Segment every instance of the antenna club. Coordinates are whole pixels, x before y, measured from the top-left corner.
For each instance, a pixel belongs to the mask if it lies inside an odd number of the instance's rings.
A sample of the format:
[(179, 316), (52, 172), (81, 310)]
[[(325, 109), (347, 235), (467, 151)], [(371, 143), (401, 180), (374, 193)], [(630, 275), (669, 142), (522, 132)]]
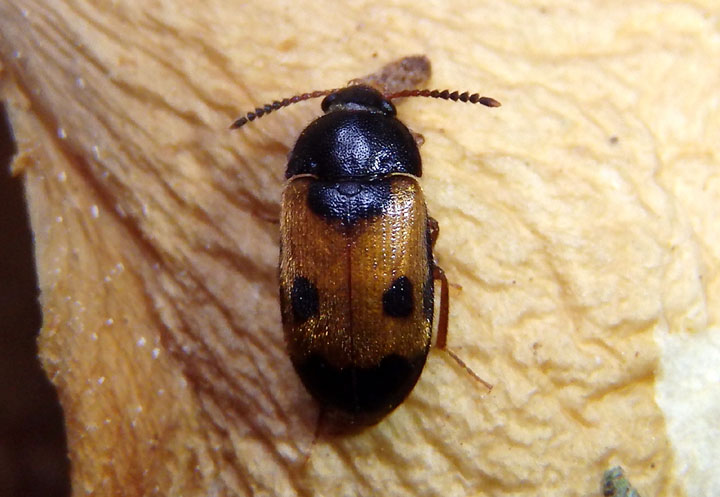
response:
[(434, 90), (425, 89), (421, 90), (405, 90), (385, 96), (389, 101), (396, 98), (413, 97), (427, 97), (476, 104), (480, 104), (489, 107), (500, 107), (501, 103), (493, 98), (481, 96), (477, 93), (470, 94), (469, 92), (458, 93), (458, 91), (442, 90)]

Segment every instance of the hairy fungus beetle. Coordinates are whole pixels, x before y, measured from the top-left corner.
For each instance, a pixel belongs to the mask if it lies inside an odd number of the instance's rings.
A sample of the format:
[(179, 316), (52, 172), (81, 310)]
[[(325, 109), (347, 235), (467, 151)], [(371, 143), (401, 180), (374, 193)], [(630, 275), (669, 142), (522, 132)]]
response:
[(232, 124), (233, 129), (273, 111), (303, 100), (324, 96), (321, 107), (325, 114), (311, 123), (300, 135), (289, 157), (281, 208), (280, 295), (282, 318), (289, 356), (305, 387), (320, 403), (353, 424), (374, 424), (398, 406), (412, 390), (422, 371), (430, 347), (434, 308), (434, 281), (441, 280), (441, 296), (437, 346), (445, 346), (448, 317), (448, 282), (432, 255), (438, 231), (437, 224), (428, 214), (418, 179), (422, 174), (421, 157), (413, 134), (397, 117), (392, 98), (420, 96), (497, 106), (496, 100), (474, 94), (432, 90), (404, 90), (388, 95), (361, 83), (344, 88), (303, 94), (258, 108)]

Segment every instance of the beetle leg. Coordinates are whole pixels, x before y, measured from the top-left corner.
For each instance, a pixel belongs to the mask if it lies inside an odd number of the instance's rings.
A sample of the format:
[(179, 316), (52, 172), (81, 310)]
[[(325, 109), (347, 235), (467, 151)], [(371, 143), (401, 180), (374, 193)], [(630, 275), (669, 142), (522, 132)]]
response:
[[(443, 269), (439, 267), (433, 254), (433, 281), (440, 281), (441, 286), (440, 295), (438, 329), (436, 347), (445, 351), (448, 355), (474, 378), (483, 385), (491, 392), (493, 385), (484, 380), (480, 377), (460, 358), (451, 350), (447, 348), (447, 341), (449, 314), (449, 283), (446, 275)], [(428, 216), (428, 228), (431, 247), (434, 248), (439, 235), (439, 223), (433, 218)], [(459, 285), (453, 285), (461, 288)]]
[[(491, 392), (493, 385), (484, 380), (480, 377), (459, 357), (451, 350), (447, 348), (448, 319), (449, 315), (449, 286), (447, 278), (444, 271), (440, 267), (435, 264), (433, 268), (433, 279), (441, 282), (441, 290), (440, 294), (441, 298), (439, 313), (438, 331), (436, 343), (436, 347), (445, 351), (456, 362), (474, 378), (481, 383)], [(437, 237), (437, 223), (435, 220), (435, 240)], [(431, 241), (433, 229), (431, 223)]]
[(449, 305), (449, 291), (447, 278), (443, 270), (435, 264), (433, 267), (433, 280), (440, 280), (441, 286), (438, 331), (436, 346), (441, 349), (445, 349), (446, 347), (448, 327)]
[[(441, 286), (441, 295), (437, 339), (436, 346), (441, 349), (445, 349), (447, 339), (449, 308), (449, 296), (448, 281), (444, 271), (438, 265), (433, 252), (433, 281), (440, 280)], [(439, 225), (436, 219), (432, 217), (428, 217), (428, 229), (431, 247), (433, 250), (437, 241), (439, 234)]]
[[(430, 242), (433, 250), (439, 236), (439, 224), (437, 220), (431, 217), (428, 217), (428, 226)], [(447, 284), (459, 290), (462, 290), (462, 286), (456, 283), (452, 282), (448, 282)], [(433, 253), (433, 263), (437, 268), (437, 260)]]

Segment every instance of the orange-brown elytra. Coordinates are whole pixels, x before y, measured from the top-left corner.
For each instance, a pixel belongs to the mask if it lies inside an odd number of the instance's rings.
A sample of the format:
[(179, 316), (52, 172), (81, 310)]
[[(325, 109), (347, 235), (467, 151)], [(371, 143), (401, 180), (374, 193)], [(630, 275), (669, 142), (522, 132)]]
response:
[(393, 98), (420, 96), (480, 104), (493, 108), (500, 105), (496, 100), (474, 94), (432, 90), (405, 90), (386, 95), (368, 85), (358, 84), (339, 89), (307, 93), (266, 105), (237, 120), (230, 128), (237, 128), (263, 115), (300, 101), (325, 95), (321, 106), (324, 113), (301, 133), (289, 157), (281, 208), (280, 295), (282, 318), (289, 356), (306, 389), (324, 406), (352, 424), (375, 424), (400, 404), (415, 386), (425, 363), (431, 340), (434, 305), (434, 281), (441, 280), (438, 344), (445, 347), (448, 318), (447, 279), (433, 258), (433, 246), (437, 236), (437, 223), (428, 215), (418, 178), (422, 175), (421, 158), (414, 136), (396, 116)]

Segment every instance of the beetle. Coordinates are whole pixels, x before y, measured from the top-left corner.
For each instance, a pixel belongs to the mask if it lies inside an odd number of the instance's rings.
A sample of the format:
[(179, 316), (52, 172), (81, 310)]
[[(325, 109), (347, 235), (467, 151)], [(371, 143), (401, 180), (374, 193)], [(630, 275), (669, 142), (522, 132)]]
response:
[(414, 134), (396, 117), (394, 98), (420, 96), (499, 107), (497, 100), (475, 94), (433, 90), (402, 90), (387, 96), (367, 84), (352, 84), (343, 88), (302, 94), (263, 106), (232, 123), (233, 130), (264, 115), (300, 101), (324, 96), (321, 107), (324, 114), (309, 124), (299, 136), (289, 156), (280, 214), (280, 296), (282, 320), (288, 353), (294, 367), (307, 390), (325, 408), (352, 425), (374, 425), (404, 401), (418, 381), (429, 352), (433, 325), (435, 280), (441, 283), (437, 346), (445, 348), (449, 310), (447, 278), (434, 259), (433, 249), (438, 233), (438, 223), (428, 215), (423, 193), (418, 181), (422, 174), (421, 156)]

